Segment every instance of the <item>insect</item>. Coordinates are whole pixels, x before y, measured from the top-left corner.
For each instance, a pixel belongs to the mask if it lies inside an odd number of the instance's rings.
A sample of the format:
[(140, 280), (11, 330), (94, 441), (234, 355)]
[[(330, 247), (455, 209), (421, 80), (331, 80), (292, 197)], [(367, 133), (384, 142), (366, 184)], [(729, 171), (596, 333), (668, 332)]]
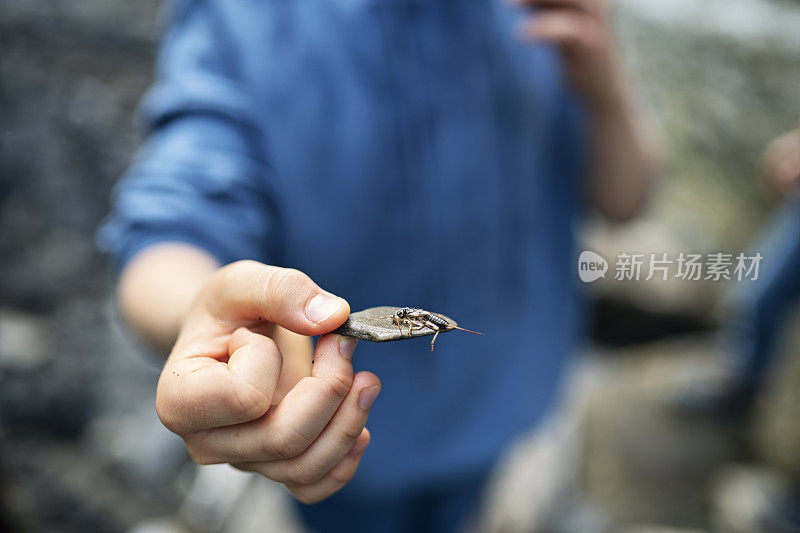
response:
[(427, 328), (435, 331), (431, 344), (431, 351), (433, 351), (436, 339), (441, 331), (448, 331), (456, 329), (475, 334), (484, 335), (483, 333), (466, 329), (458, 326), (455, 322), (448, 321), (443, 315), (416, 308), (404, 307), (397, 310), (394, 314), (381, 317), (376, 317), (380, 319), (392, 318), (393, 323), (397, 326), (401, 334), (403, 334), (402, 325), (408, 326), (408, 331), (407, 335), (410, 337), (413, 331)]

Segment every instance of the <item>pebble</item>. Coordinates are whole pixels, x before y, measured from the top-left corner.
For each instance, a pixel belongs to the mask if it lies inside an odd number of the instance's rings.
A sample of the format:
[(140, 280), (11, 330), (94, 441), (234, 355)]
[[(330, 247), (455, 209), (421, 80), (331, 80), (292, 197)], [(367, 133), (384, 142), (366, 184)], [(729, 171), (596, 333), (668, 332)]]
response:
[[(416, 329), (410, 334), (406, 325), (401, 326), (402, 333), (393, 322), (391, 317), (387, 318), (378, 318), (392, 315), (401, 307), (381, 306), (367, 309), (350, 314), (349, 318), (341, 327), (333, 332), (337, 334), (375, 342), (384, 342), (401, 340), (432, 335), (436, 332), (429, 328)], [(451, 318), (445, 317), (451, 323), (456, 323)], [(449, 331), (442, 329), (442, 333)]]

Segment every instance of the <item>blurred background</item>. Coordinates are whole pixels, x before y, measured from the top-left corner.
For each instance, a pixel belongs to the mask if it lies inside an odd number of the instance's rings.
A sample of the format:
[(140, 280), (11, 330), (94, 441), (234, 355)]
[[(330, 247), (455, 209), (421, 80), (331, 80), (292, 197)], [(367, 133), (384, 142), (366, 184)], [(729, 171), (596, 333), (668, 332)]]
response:
[[(250, 506), (253, 524), (260, 513), (281, 514), (282, 491), (261, 481), (259, 503), (254, 505), (252, 481), (216, 467), (199, 470), (190, 463), (181, 443), (158, 424), (153, 403), (159, 363), (121, 329), (113, 313), (111, 272), (93, 242), (93, 232), (107, 211), (110, 190), (138, 144), (135, 108), (149, 82), (157, 37), (159, 1), (151, 0), (3, 0), (0, 13), (0, 530), (43, 531), (193, 531), (246, 530), (230, 523), (231, 509)], [(787, 515), (800, 513), (797, 488), (800, 456), (800, 323), (796, 308), (751, 410), (736, 410), (731, 420), (683, 414), (675, 407), (688, 387), (719, 373), (719, 332), (732, 286), (724, 282), (613, 281), (613, 272), (590, 288), (592, 325), (584, 356), (569, 379), (562, 403), (544, 438), (522, 439), (497, 477), (480, 530), (501, 531), (797, 531)], [(638, 96), (655, 126), (664, 163), (663, 177), (646, 212), (635, 222), (619, 227), (592, 219), (585, 229), (585, 246), (612, 260), (619, 252), (736, 252), (750, 249), (782, 200), (762, 179), (765, 148), (776, 137), (797, 127), (800, 110), (800, 2), (785, 0), (617, 0), (612, 2), (620, 47), (637, 80)]]

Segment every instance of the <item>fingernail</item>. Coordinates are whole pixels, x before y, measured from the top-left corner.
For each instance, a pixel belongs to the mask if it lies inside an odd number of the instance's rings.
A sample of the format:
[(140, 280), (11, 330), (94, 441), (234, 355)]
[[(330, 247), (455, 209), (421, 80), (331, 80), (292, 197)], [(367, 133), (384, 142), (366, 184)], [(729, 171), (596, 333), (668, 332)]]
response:
[(344, 336), (339, 336), (339, 351), (341, 355), (347, 358), (351, 358), (353, 354), (357, 344), (357, 339), (355, 338)]
[(313, 297), (308, 303), (306, 307), (305, 313), (308, 319), (315, 323), (320, 323), (331, 317), (344, 304), (342, 299), (329, 294), (320, 293)]
[(366, 448), (369, 442), (370, 441), (358, 439), (351, 447), (347, 454), (353, 457), (358, 457)]
[(378, 395), (380, 391), (380, 386), (375, 386), (368, 388), (361, 391), (358, 398), (358, 403), (361, 408), (365, 410), (371, 409), (370, 408)]

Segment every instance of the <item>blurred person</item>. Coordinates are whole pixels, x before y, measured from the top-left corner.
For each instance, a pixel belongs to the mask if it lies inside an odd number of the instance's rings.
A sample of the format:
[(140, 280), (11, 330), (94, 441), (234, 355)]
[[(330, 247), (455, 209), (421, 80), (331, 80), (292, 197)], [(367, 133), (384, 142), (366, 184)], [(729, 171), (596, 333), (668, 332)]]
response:
[[(318, 2), (173, 1), (155, 83), (142, 104), (149, 137), (115, 191), (112, 211), (97, 237), (119, 269), (117, 296), (121, 314), (139, 334), (168, 355), (159, 382), (155, 407), (164, 425), (183, 438), (191, 457), (200, 464), (227, 463), (283, 483), (296, 498), (307, 526), (326, 531), (449, 531), (461, 526), (475, 507), (490, 469), (513, 437), (537, 424), (546, 412), (581, 329), (581, 307), (575, 273), (575, 226), (590, 204), (613, 219), (632, 217), (643, 201), (652, 171), (651, 159), (611, 39), (608, 8), (602, 0), (434, 1), (345, 0)], [(431, 355), (420, 341), (363, 346), (353, 371), (355, 340), (328, 334), (346, 320), (350, 310), (386, 304), (410, 305), (440, 311), (488, 334), (484, 337), (447, 335)], [(309, 337), (320, 335), (313, 356)]]
[(758, 393), (763, 387), (765, 376), (779, 354), (779, 342), (789, 319), (800, 303), (800, 130), (793, 130), (773, 140), (764, 150), (761, 177), (768, 188), (779, 196), (781, 204), (752, 247), (753, 254), (760, 253), (762, 257), (757, 279), (740, 282), (733, 287), (726, 316), (722, 327), (719, 345), (724, 371), (723, 379), (689, 388), (678, 395), (677, 408), (688, 413), (713, 416), (723, 420), (743, 421)]
[[(685, 415), (704, 417), (719, 422), (738, 424), (748, 421), (757, 397), (763, 393), (769, 372), (781, 357), (780, 342), (790, 320), (800, 304), (800, 128), (783, 134), (767, 145), (762, 160), (761, 177), (767, 187), (780, 198), (781, 203), (752, 247), (753, 253), (760, 253), (762, 258), (757, 279), (740, 282), (732, 289), (727, 313), (720, 332), (719, 349), (723, 371), (722, 378), (711, 382), (695, 383), (678, 392), (674, 406)], [(774, 479), (745, 471), (735, 475), (717, 491), (719, 513), (727, 522), (747, 524), (751, 528), (766, 531), (795, 531), (800, 529), (800, 471), (780, 471)], [(744, 521), (741, 506), (742, 493), (748, 495), (750, 516)]]

